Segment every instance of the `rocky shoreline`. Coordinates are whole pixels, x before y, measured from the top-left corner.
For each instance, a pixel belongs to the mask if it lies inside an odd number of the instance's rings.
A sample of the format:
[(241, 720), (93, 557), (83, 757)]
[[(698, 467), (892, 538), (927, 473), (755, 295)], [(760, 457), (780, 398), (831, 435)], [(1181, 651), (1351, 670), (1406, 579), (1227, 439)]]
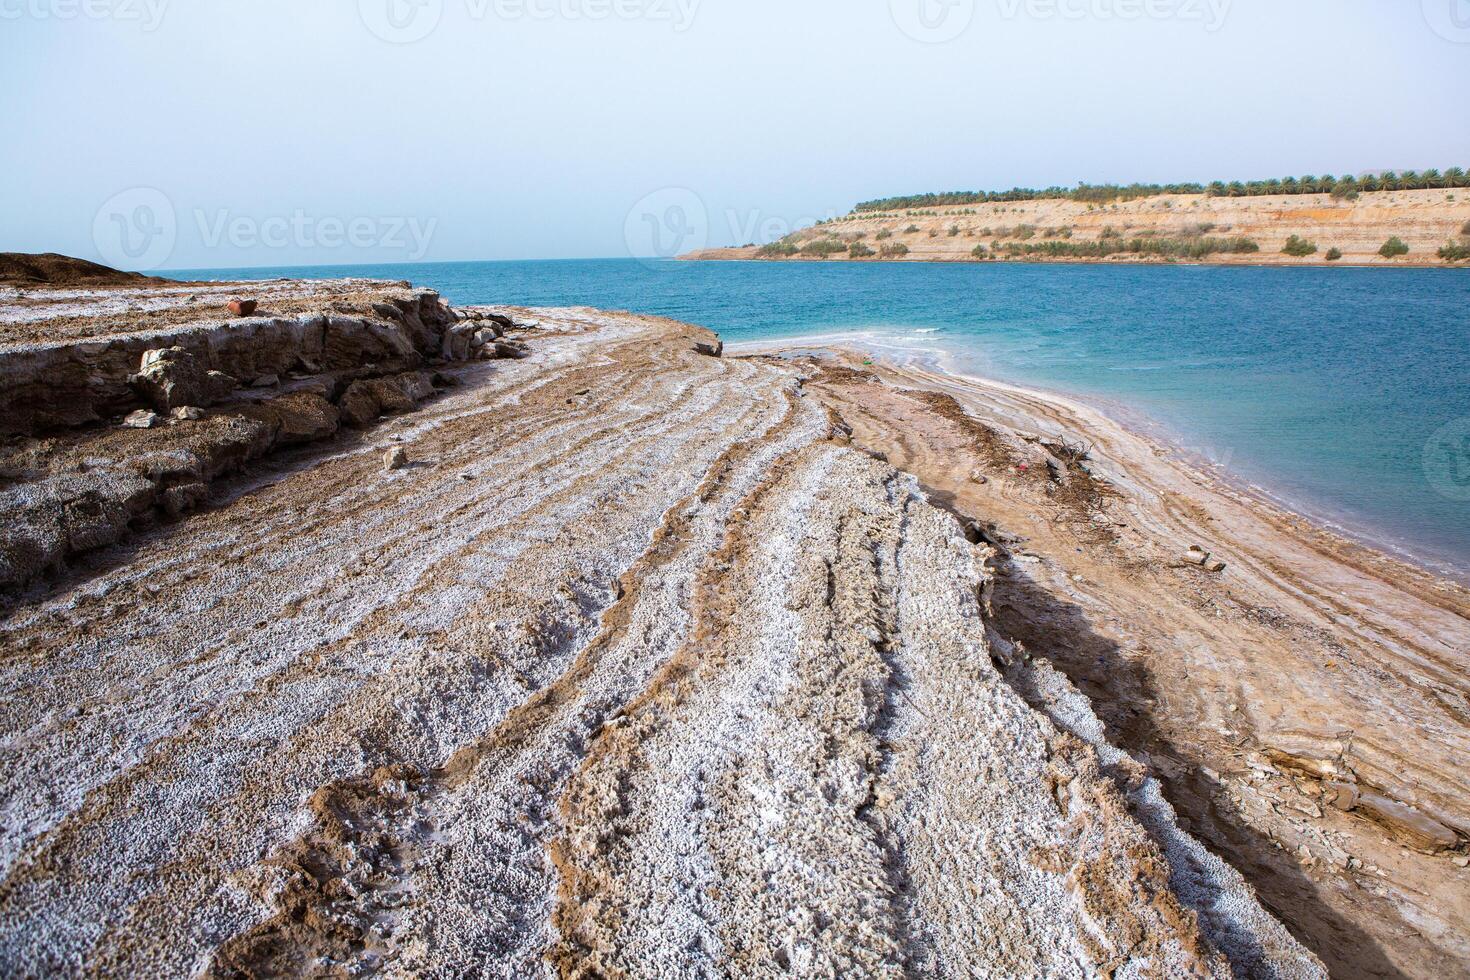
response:
[(181, 322), (150, 329), (119, 331), (110, 327), (111, 311), (88, 312), (88, 295), (53, 292), (0, 320), (0, 340), (20, 329), (44, 332), (63, 306), (67, 339), (0, 343), (0, 435), (13, 438), (0, 452), (0, 507), (10, 529), (0, 553), (0, 589), (21, 586), (80, 554), (115, 543), (133, 527), (163, 515), (176, 519), (206, 498), (214, 481), (283, 449), (329, 438), (345, 427), (362, 428), (386, 413), (409, 411), (453, 381), (438, 368), (471, 360), (525, 357), (530, 324), (484, 309), (451, 310), (434, 291), (387, 283), (356, 282), (322, 296), (322, 311), (295, 315), (256, 314), (257, 299), (245, 301), (249, 316), (206, 314), (223, 290), (260, 293), (247, 284), (129, 290), (128, 303)]
[[(1470, 962), (1463, 933), (1466, 802), (1452, 763), (1467, 729), (1424, 719), (1424, 681), (1394, 687), (1409, 656), (1445, 663), (1435, 690), (1459, 691), (1448, 654), (1423, 634), (1463, 638), (1465, 596), (1450, 592), (1428, 613), (1363, 570), (1322, 552), (1310, 575), (1264, 568), (1247, 533), (1193, 536), (1191, 498), (1236, 530), (1246, 518), (1202, 490), (1173, 485), (1094, 419), (907, 369), (789, 351), (734, 357), (707, 331), (663, 319), (589, 310), (461, 309), (403, 283), (257, 284), (257, 316), (219, 316), (241, 283), (31, 295), (0, 305), (0, 367), (10, 378), (0, 503), (7, 588), (0, 623), (0, 973), (62, 975), (601, 975), (706, 974), (1326, 976), (1450, 972)], [(1314, 662), (1322, 649), (1355, 673), (1297, 689), (1323, 711), (1365, 710), (1342, 700), (1369, 670), (1400, 707), (1325, 756), (1310, 714), (1283, 713), (1291, 649)], [(1357, 605), (1323, 626), (1325, 585)], [(1369, 899), (1315, 895), (1349, 876)], [(1198, 539), (1212, 558), (1186, 561)]]
[(1470, 591), (1342, 537), (1215, 477), (1084, 403), (995, 381), (945, 373), (928, 362), (881, 355), (820, 341), (740, 345), (736, 354), (809, 363), (819, 372), (807, 388), (845, 417), (857, 443), (919, 477), (929, 495), (1000, 548), (992, 602), (999, 631), (1068, 677), (1094, 704), (1110, 739), (1147, 764), (1194, 833), (1247, 874), (1270, 908), (1327, 961), (1333, 976), (1443, 976), (1461, 972), (1470, 954), (1467, 802), (1456, 761), (1470, 744), (1465, 660), (1470, 641)]

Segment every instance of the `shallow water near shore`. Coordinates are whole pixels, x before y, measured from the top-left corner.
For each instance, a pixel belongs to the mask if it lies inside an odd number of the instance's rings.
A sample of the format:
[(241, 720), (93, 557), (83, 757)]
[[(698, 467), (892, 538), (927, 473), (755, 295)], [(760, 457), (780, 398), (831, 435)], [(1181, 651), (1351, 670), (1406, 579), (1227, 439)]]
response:
[(841, 333), (882, 347), (928, 352), (946, 369), (1083, 396), (1208, 460), (1309, 516), (1458, 576), (1470, 571), (1470, 275), (1454, 270), (1001, 264), (699, 263), (575, 260), (174, 271), (178, 278), (369, 277), (405, 279), (438, 289), (452, 302), (547, 306), (583, 305), (658, 314), (707, 326), (732, 343)]

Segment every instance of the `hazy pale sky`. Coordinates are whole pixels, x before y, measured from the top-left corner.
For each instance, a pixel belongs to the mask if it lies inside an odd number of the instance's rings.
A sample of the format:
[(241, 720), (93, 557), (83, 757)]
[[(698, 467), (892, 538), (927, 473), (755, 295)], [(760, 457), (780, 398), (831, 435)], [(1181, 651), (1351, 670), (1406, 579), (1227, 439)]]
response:
[(810, 219), (847, 211), (856, 201), (889, 194), (1077, 182), (1238, 179), (1470, 164), (1470, 0), (100, 0), (0, 0), (0, 250), (59, 251), (139, 269), (625, 255), (770, 239)]

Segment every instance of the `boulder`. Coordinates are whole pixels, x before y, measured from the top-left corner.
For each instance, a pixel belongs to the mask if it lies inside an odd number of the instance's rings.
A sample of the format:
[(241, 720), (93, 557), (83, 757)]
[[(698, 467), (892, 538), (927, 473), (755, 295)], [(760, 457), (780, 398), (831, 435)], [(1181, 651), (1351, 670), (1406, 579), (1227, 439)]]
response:
[(442, 347), (442, 355), (446, 360), (455, 361), (463, 361), (469, 359), (477, 330), (472, 323), (457, 323), (445, 332)]
[(193, 406), (183, 406), (173, 410), (171, 416), (174, 421), (196, 421), (205, 417), (205, 412), (200, 408)]
[(703, 355), (718, 358), (722, 357), (723, 351), (723, 342), (719, 340), (711, 342), (697, 342), (694, 347), (695, 352)]
[(530, 350), (523, 345), (508, 341), (496, 341), (493, 346), (496, 356), (503, 358), (522, 359), (530, 356)]
[(339, 403), (343, 422), (357, 426), (366, 425), (384, 413), (411, 411), (418, 404), (433, 394), (432, 376), (422, 372), (408, 372), (396, 376), (355, 381), (347, 389)]
[(316, 392), (298, 391), (272, 400), (241, 408), (241, 414), (248, 418), (256, 419), (270, 426), (273, 444), (286, 446), (304, 444), (328, 438), (338, 431), (342, 412)]
[(144, 351), (139, 371), (129, 379), (134, 390), (158, 412), (169, 412), (178, 407), (210, 405), (228, 395), (236, 386), (234, 379), (220, 372), (210, 370), (190, 351), (180, 346)]
[(391, 472), (405, 468), (409, 462), (407, 451), (402, 447), (395, 447), (385, 452), (384, 463), (385, 471)]
[(342, 421), (347, 424), (355, 426), (367, 425), (378, 417), (382, 408), (371, 383), (358, 381), (349, 386), (338, 403)]
[(253, 315), (256, 311), (259, 303), (255, 300), (233, 300), (228, 305), (229, 310), (233, 315), (247, 317)]
[(122, 420), (122, 426), (128, 428), (146, 429), (155, 427), (161, 420), (158, 414), (150, 410), (141, 409), (130, 413)]

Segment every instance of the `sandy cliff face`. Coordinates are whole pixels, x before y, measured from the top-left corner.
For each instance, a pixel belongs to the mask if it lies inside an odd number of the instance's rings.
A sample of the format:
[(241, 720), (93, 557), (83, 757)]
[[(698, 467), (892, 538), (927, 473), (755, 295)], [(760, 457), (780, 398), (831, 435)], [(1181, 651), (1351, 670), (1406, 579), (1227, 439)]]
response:
[[(1328, 249), (1340, 249), (1342, 264), (1465, 266), (1440, 260), (1436, 252), (1448, 242), (1470, 244), (1464, 230), (1470, 222), (1470, 191), (1422, 190), (1364, 193), (1356, 200), (1335, 200), (1328, 194), (1238, 198), (1170, 194), (1096, 207), (1070, 200), (1044, 200), (890, 212), (879, 215), (856, 213), (795, 233), (790, 240), (798, 246), (829, 237), (846, 246), (858, 241), (875, 254), (860, 261), (975, 261), (976, 245), (1004, 259), (1010, 246), (1034, 246), (1047, 241), (1090, 244), (1113, 232), (1122, 240), (1151, 237), (1173, 239), (1195, 235), (1250, 238), (1260, 246), (1258, 253), (1210, 255), (1205, 261), (1224, 264), (1327, 264)], [(755, 248), (709, 249), (685, 257), (697, 259), (760, 259)], [(1281, 251), (1292, 234), (1316, 244), (1315, 255), (1291, 257)], [(1387, 259), (1377, 254), (1386, 241), (1397, 235), (1411, 250), (1401, 258)], [(1127, 262), (1159, 260), (1123, 254), (1089, 261)], [(902, 245), (904, 254), (884, 256), (879, 250)], [(1048, 261), (1044, 254), (1017, 256), (1018, 261)], [(824, 261), (853, 261), (839, 252)]]
[(280, 451), (208, 486), (208, 506), (176, 522), (140, 523), (122, 545), (77, 559), (56, 583), (9, 596), (0, 625), (0, 964), (6, 974), (265, 975), (773, 975), (1324, 976), (1321, 965), (1264, 912), (1240, 877), (1182, 834), (1167, 807), (1149, 802), (1147, 773), (1105, 743), (1087, 707), (1060, 675), (1033, 678), (1027, 700), (999, 665), (1010, 662), (988, 608), (992, 550), (932, 505), (913, 478), (849, 445), (849, 427), (803, 388), (808, 368), (697, 354), (706, 332), (650, 317), (542, 310), (523, 358), (428, 364), (459, 382), (435, 399), (379, 426)]

